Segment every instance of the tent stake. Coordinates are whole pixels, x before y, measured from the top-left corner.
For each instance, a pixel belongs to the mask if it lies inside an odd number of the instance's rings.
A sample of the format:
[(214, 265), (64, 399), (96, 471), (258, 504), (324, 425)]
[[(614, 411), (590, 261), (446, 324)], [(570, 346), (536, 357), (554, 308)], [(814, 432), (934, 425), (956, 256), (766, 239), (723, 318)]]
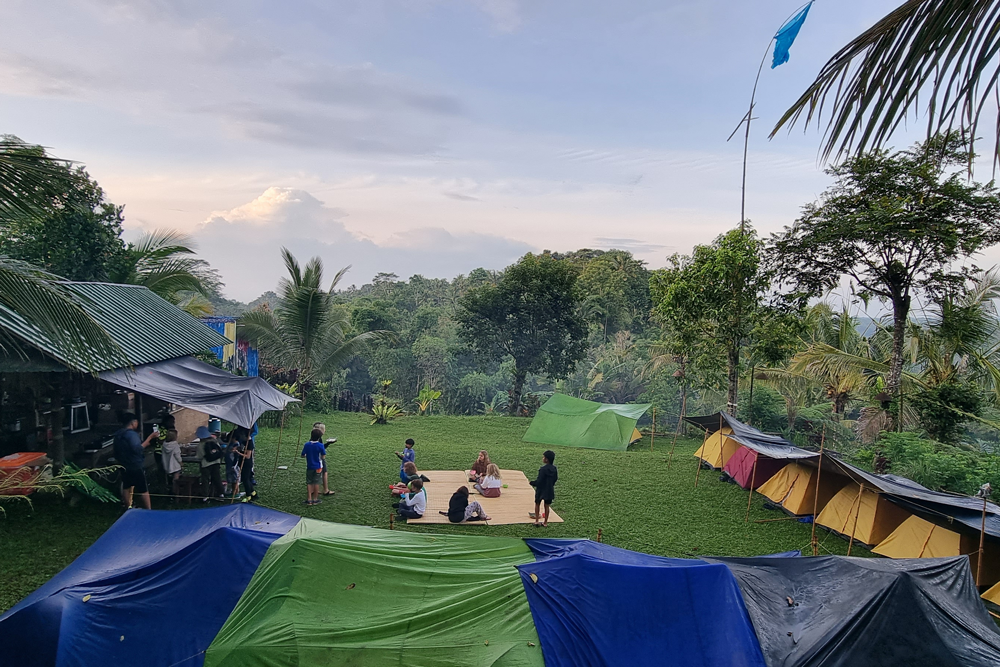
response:
[(816, 517), (818, 510), (818, 498), (820, 489), (821, 473), (825, 442), (825, 433), (826, 427), (824, 423), (821, 439), (821, 445), (819, 455), (816, 484), (816, 488), (814, 498), (814, 510), (812, 519), (811, 542), (814, 557), (818, 555), (818, 544), (816, 538)]
[(982, 565), (984, 557), (984, 546), (985, 526), (987, 507), (987, 500), (986, 495), (984, 492), (983, 503), (982, 524), (980, 537), (977, 566), (976, 583), (977, 589), (981, 584), (981, 577)]
[(745, 524), (748, 522), (749, 514), (751, 506), (754, 489), (756, 469), (756, 464), (760, 453), (754, 452), (755, 456), (752, 471), (751, 484), (749, 490), (749, 495), (746, 513), (745, 518)]
[(602, 530), (603, 529), (599, 528), (597, 534), (597, 542), (600, 543), (602, 542)]
[[(855, 538), (856, 530), (860, 512), (861, 502), (864, 490), (864, 485), (862, 482), (857, 499), (857, 508), (847, 551), (847, 556), (850, 556), (853, 544)], [(876, 508), (877, 510), (877, 503)]]
[[(697, 465), (696, 477), (694, 486), (697, 488), (702, 463), (702, 459), (696, 455)], [(701, 450), (704, 455), (705, 447), (707, 442), (708, 432), (706, 428)]]
[(274, 468), (272, 474), (271, 480), (268, 487), (268, 494), (272, 490), (278, 467), (282, 437), (285, 412), (285, 408), (282, 408), (279, 424), (279, 436), (276, 450), (276, 454)]

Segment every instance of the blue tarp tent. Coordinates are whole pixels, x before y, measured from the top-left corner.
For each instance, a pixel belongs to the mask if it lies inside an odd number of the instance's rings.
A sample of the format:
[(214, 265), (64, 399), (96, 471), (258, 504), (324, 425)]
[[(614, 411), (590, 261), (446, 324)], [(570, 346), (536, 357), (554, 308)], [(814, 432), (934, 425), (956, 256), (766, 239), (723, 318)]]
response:
[(764, 667), (765, 662), (735, 578), (725, 566), (696, 560), (656, 557), (582, 540), (526, 540), (537, 558), (536, 562), (518, 566), (539, 637), (547, 667), (573, 666), (675, 664), (696, 667)]
[(271, 543), (297, 524), (299, 517), (247, 504), (241, 504), (189, 512), (130, 510), (74, 562), (17, 605), (0, 616), (0, 662), (21, 667), (92, 667), (159, 664), (186, 667), (202, 665), (204, 652), (234, 608)]

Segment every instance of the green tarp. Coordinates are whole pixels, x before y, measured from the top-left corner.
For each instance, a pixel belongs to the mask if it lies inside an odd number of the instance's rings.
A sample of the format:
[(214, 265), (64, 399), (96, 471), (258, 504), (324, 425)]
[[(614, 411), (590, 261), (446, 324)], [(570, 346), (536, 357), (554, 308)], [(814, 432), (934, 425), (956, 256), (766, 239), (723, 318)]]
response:
[(524, 442), (624, 451), (632, 440), (637, 420), (649, 409), (650, 404), (625, 404), (621, 405), (597, 403), (560, 394), (553, 394), (539, 409), (523, 438)]
[(297, 526), (272, 544), (235, 609), (206, 653), (205, 667), (260, 667), (342, 665), (465, 667), (469, 665), (495, 665), (499, 667), (543, 666), (543, 657), (519, 573), (514, 566), (535, 560), (523, 541), (500, 537), (417, 534), (301, 519)]

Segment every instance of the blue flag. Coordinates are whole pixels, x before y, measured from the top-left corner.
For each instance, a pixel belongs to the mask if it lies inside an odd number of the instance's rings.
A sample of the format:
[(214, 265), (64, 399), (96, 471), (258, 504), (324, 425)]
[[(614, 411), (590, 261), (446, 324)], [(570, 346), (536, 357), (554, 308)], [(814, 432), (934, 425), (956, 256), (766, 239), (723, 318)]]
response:
[(781, 27), (775, 36), (775, 45), (771, 67), (772, 69), (788, 61), (789, 59), (789, 50), (797, 36), (806, 18), (812, 3), (812, 1), (801, 10)]

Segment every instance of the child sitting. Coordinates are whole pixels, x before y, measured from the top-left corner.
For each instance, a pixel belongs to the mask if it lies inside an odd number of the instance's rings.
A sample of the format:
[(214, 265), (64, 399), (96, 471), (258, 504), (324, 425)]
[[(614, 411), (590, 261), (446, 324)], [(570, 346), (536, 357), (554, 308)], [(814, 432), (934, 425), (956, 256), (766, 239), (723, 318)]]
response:
[(182, 462), (180, 445), (177, 439), (178, 435), (176, 430), (167, 430), (166, 439), (162, 446), (162, 460), (167, 479), (170, 484), (173, 497), (179, 495), (179, 479), (182, 468)]
[(407, 489), (410, 482), (421, 478), (414, 463), (409, 461), (404, 463), (403, 468), (403, 474), (406, 478), (405, 482), (401, 482), (391, 486), (390, 489), (394, 495), (399, 495), (406, 492)]
[(477, 501), (469, 501), (469, 491), (468, 487), (463, 485), (457, 489), (450, 499), (448, 512), (440, 511), (440, 514), (447, 516), (450, 522), (455, 523), (461, 523), (469, 521), (487, 521), (491, 518), (486, 515), (481, 506)]
[(485, 475), (474, 486), (477, 491), (485, 497), (495, 498), (501, 495), (502, 480), (500, 470), (496, 464), (490, 463), (487, 467)]
[(408, 486), (409, 494), (402, 495), (399, 502), (392, 505), (397, 508), (398, 516), (409, 519), (418, 519), (422, 517), (426, 509), (426, 493), (423, 487), (423, 482), (418, 478), (410, 482)]
[(482, 477), (486, 475), (487, 469), (491, 462), (488, 454), (486, 450), (481, 450), (476, 460), (473, 464), (471, 469), (466, 471), (466, 473), (470, 482), (479, 482)]

